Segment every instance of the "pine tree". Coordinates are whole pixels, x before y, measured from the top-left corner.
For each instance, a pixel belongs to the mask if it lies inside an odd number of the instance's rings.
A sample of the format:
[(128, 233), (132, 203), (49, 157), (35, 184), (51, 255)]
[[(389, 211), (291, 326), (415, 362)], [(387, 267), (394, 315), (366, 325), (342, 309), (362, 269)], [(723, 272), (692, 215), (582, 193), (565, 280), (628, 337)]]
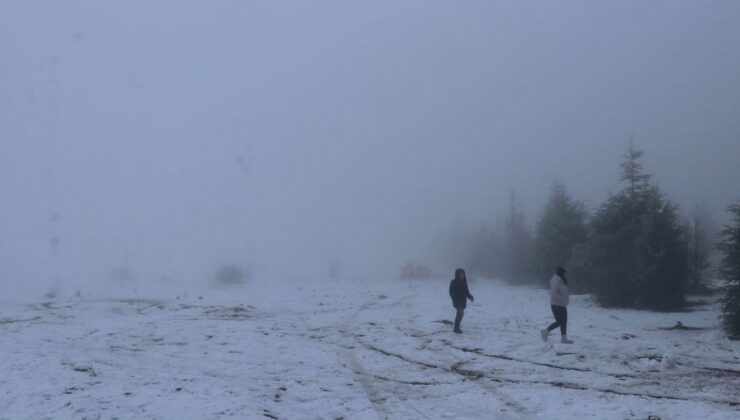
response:
[(650, 186), (650, 182), (652, 175), (643, 173), (643, 166), (640, 160), (645, 152), (635, 149), (633, 142), (631, 142), (627, 153), (623, 157), (623, 161), (621, 165), (622, 171), (621, 180), (628, 183), (629, 194), (632, 199), (636, 199), (637, 195), (643, 192)]
[(688, 287), (688, 278), (689, 272), (685, 231), (679, 217), (677, 206), (658, 190), (656, 185), (645, 192), (646, 205), (645, 212), (641, 218), (641, 233), (636, 243), (637, 247), (637, 305), (659, 310), (677, 309), (683, 306), (685, 302), (685, 297)]
[(627, 307), (644, 307), (654, 309), (674, 309), (683, 307), (687, 283), (688, 271), (686, 253), (687, 247), (683, 228), (679, 220), (676, 206), (654, 185), (650, 183), (651, 176), (644, 173), (640, 159), (643, 154), (631, 145), (622, 165), (622, 179), (628, 184), (623, 190), (609, 198), (599, 209), (592, 221), (589, 251), (589, 272), (595, 284), (596, 297), (605, 305)]
[(556, 180), (551, 187), (551, 193), (536, 227), (536, 247), (538, 275), (542, 278), (547, 278), (547, 275), (553, 273), (556, 266), (560, 265), (567, 266), (570, 272), (579, 274), (571, 277), (583, 277), (579, 265), (573, 258), (577, 248), (585, 243), (588, 236), (586, 219), (587, 215), (584, 204), (571, 198), (563, 184)]
[(720, 274), (725, 283), (724, 290), (724, 295), (722, 303), (722, 324), (728, 336), (732, 339), (736, 340), (740, 339), (740, 202), (728, 207), (732, 217), (731, 224), (724, 229), (721, 234), (721, 241), (719, 247), (722, 253), (722, 258), (720, 266)]

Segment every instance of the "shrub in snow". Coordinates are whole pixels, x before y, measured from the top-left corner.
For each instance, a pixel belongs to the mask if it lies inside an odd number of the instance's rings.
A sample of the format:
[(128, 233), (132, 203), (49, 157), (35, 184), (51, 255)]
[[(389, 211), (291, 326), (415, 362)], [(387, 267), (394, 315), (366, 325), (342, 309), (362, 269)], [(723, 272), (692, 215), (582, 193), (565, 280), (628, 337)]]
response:
[(724, 289), (724, 296), (722, 302), (722, 324), (729, 338), (736, 340), (740, 339), (740, 202), (729, 207), (732, 218), (732, 223), (722, 231), (721, 238), (721, 242), (719, 246), (723, 256), (720, 268), (720, 273), (725, 282)]
[(215, 279), (216, 283), (226, 286), (241, 285), (245, 283), (250, 278), (249, 272), (245, 269), (236, 265), (225, 265), (218, 269), (215, 275)]

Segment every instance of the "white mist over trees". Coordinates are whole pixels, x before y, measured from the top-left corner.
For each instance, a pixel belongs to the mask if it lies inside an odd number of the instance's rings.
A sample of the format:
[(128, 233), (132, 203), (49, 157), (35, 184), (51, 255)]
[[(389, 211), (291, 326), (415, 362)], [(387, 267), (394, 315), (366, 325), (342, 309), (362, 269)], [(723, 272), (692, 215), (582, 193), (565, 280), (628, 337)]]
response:
[[(585, 203), (573, 198), (559, 179), (554, 182), (532, 234), (515, 195), (511, 194), (505, 222), (493, 225), (483, 224), (464, 241), (471, 272), (490, 277), (502, 278), (516, 284), (544, 286), (558, 265), (568, 267), (571, 289), (577, 292), (593, 294), (602, 305), (610, 307), (635, 308), (665, 311), (685, 309), (688, 294), (714, 295), (718, 292), (712, 281), (716, 275), (725, 280), (722, 321), (729, 337), (736, 339), (740, 336), (740, 270), (740, 205), (734, 204), (728, 208), (733, 221), (718, 236), (716, 224), (703, 205), (695, 205), (683, 218), (677, 205), (653, 180), (653, 175), (645, 171), (642, 152), (631, 142), (620, 165), (623, 188), (609, 197), (590, 215)], [(722, 259), (718, 262), (714, 250), (718, 240)], [(461, 244), (459, 237), (452, 243)]]
[(666, 310), (683, 308), (687, 292), (706, 292), (711, 266), (710, 237), (707, 232), (712, 221), (695, 209), (690, 223), (682, 221), (678, 207), (652, 180), (652, 175), (645, 172), (642, 161), (643, 152), (630, 144), (621, 164), (623, 189), (610, 196), (590, 217), (584, 203), (571, 197), (561, 181), (555, 182), (537, 223), (534, 238), (530, 234), (525, 219), (513, 196), (503, 232), (485, 226), (471, 237), (472, 250), (470, 264), (473, 271), (490, 276), (504, 278), (516, 283), (541, 285), (553, 272), (557, 265), (569, 267), (572, 288), (577, 291), (594, 293), (600, 302), (606, 306), (633, 307)]

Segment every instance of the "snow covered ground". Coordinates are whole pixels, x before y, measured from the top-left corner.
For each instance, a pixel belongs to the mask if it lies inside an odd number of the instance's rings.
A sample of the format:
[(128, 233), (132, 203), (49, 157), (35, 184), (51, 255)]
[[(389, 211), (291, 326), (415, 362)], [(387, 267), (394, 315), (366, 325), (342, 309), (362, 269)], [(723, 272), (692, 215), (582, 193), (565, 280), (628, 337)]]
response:
[[(717, 329), (717, 307), (709, 304), (689, 313), (658, 313), (601, 309), (587, 296), (574, 296), (569, 312), (572, 345), (541, 341), (538, 331), (552, 321), (546, 292), (487, 280), (470, 282), (477, 302), (468, 307), (461, 337), (453, 334), (447, 322), (454, 316), (447, 294), (448, 279), (421, 281), (381, 281), (373, 283), (330, 281), (284, 284), (253, 283), (240, 289), (207, 291), (176, 299), (112, 299), (72, 298), (40, 301), (36, 303), (4, 302), (0, 308), (0, 418), (145, 418), (400, 419), (565, 419), (569, 418), (634, 419), (735, 419), (740, 418), (740, 343), (726, 340)], [(664, 330), (679, 321), (698, 330)]]

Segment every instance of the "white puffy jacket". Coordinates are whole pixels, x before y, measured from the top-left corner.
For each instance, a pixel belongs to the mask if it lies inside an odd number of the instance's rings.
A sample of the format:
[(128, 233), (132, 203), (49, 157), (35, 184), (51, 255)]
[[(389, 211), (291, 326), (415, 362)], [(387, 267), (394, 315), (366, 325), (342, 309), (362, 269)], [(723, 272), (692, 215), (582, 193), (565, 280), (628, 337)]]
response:
[(554, 275), (550, 281), (550, 299), (551, 305), (565, 307), (567, 307), (569, 303), (569, 291), (568, 287), (564, 282), (558, 275)]

